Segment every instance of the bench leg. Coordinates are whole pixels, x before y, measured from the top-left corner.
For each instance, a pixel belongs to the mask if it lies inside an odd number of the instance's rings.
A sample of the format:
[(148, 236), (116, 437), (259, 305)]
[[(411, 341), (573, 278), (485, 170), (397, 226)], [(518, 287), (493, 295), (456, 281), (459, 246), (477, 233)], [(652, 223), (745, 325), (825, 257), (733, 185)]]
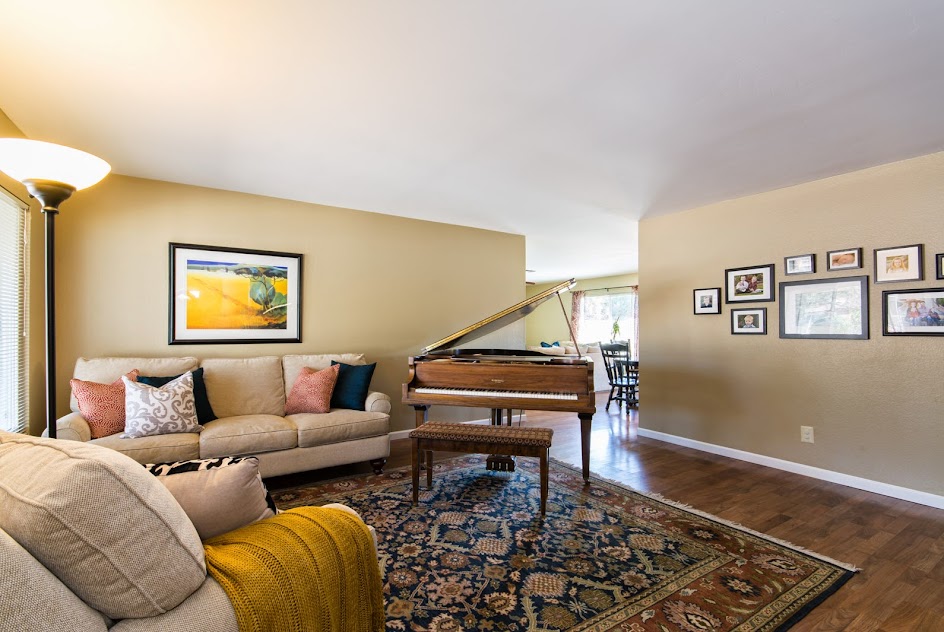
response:
[(418, 440), (414, 438), (412, 441), (411, 460), (412, 470), (412, 505), (415, 506), (418, 504), (419, 468), (419, 451)]
[(432, 489), (433, 458), (433, 450), (426, 450), (425, 453), (426, 470), (427, 488)]
[(549, 463), (548, 456), (549, 450), (545, 450), (540, 457), (540, 475), (541, 509), (541, 514), (543, 517), (546, 513), (546, 505), (548, 493)]

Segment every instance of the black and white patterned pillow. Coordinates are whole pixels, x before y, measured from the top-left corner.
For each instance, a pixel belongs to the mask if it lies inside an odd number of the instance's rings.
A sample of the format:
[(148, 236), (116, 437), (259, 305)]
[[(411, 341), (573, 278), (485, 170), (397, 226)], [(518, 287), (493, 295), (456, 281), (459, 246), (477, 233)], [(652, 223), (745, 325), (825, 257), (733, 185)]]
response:
[(203, 540), (277, 514), (278, 510), (258, 471), (258, 457), (221, 457), (144, 465), (146, 469), (160, 480), (174, 496), (191, 519)]

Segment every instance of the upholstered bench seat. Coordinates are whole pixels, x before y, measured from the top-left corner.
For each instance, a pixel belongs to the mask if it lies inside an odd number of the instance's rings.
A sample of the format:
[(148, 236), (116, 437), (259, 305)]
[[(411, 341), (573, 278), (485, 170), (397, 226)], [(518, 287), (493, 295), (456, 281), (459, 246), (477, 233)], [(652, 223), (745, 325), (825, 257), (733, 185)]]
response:
[(493, 425), (480, 425), (437, 422), (427, 422), (410, 433), (412, 444), (413, 505), (418, 504), (419, 470), (420, 466), (419, 459), (420, 452), (424, 452), (427, 475), (427, 487), (432, 486), (432, 452), (436, 450), (457, 452), (536, 457), (540, 459), (541, 515), (545, 514), (548, 489), (548, 467), (549, 449), (552, 443), (553, 430), (545, 428), (528, 428)]

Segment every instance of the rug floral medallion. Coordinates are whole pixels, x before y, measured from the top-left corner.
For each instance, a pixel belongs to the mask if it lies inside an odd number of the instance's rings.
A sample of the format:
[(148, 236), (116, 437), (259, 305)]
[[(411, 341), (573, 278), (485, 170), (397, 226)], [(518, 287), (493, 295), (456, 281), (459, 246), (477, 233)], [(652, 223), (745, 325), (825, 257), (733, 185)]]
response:
[(552, 460), (546, 518), (541, 519), (537, 460), (519, 458), (515, 473), (486, 471), (483, 456), (471, 456), (435, 463), (432, 489), (427, 489), (422, 475), (419, 505), (412, 508), (410, 470), (394, 470), (379, 476), (361, 476), (273, 493), (280, 509), (339, 501), (355, 509), (377, 532), (386, 603), (387, 629), (413, 632), (506, 631), (518, 632), (779, 631), (790, 627), (852, 576), (855, 569), (671, 503), (596, 477), (586, 487), (578, 470)]

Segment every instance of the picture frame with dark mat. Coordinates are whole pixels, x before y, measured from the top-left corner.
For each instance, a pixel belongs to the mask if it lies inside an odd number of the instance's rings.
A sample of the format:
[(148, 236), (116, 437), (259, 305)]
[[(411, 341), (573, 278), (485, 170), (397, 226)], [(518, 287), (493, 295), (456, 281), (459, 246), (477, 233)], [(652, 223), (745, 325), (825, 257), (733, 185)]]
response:
[(780, 338), (791, 339), (869, 339), (869, 316), (868, 275), (835, 278), (782, 282), (779, 287)]
[(693, 290), (693, 307), (695, 315), (721, 314), (721, 287), (703, 288)]
[(924, 280), (923, 243), (903, 246), (880, 248), (874, 250), (874, 283), (891, 283)]
[(816, 273), (816, 254), (806, 254), (800, 255), (785, 257), (784, 262), (784, 275), (798, 275)]
[(744, 308), (744, 309), (731, 309), (731, 333), (734, 335), (767, 335), (767, 308)]
[(729, 269), (725, 270), (725, 303), (762, 302), (775, 300), (774, 292), (775, 284), (774, 263), (746, 267)]
[(857, 248), (851, 248), (829, 251), (828, 250), (826, 256), (827, 264), (827, 271), (832, 271), (862, 268), (862, 259), (863, 249), (859, 247)]

